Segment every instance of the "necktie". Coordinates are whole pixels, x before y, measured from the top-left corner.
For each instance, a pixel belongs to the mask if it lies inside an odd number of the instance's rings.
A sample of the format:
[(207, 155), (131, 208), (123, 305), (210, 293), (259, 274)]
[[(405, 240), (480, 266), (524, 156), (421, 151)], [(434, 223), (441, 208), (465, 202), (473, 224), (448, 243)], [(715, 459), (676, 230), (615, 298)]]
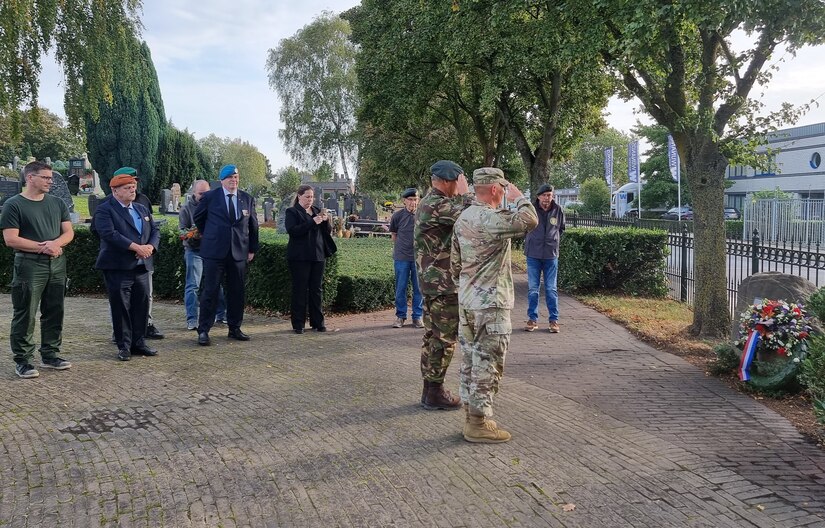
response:
[(140, 217), (138, 213), (131, 205), (128, 209), (133, 220), (135, 227), (139, 234), (142, 234), (142, 222)]
[(236, 210), (234, 204), (234, 194), (228, 194), (229, 202), (228, 210), (229, 214), (230, 220), (234, 222), (237, 218), (236, 214)]

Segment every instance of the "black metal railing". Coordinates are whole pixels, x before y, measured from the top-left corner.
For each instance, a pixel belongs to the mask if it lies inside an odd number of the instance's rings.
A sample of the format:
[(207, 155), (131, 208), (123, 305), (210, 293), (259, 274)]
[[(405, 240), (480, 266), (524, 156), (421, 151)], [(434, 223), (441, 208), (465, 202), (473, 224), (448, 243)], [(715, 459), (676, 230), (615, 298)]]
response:
[[(825, 285), (825, 249), (818, 244), (804, 243), (791, 240), (779, 242), (763, 243), (755, 229), (748, 241), (731, 238), (726, 239), (726, 267), (727, 287), (731, 316), (736, 317), (735, 308), (739, 285), (747, 277), (760, 272), (776, 271), (805, 278), (819, 288)], [(568, 215), (567, 224), (572, 227), (598, 227), (619, 226), (665, 230), (669, 232), (665, 272), (668, 283), (670, 297), (692, 305), (695, 297), (694, 242), (692, 231), (692, 222), (682, 222), (662, 220), (580, 215)]]

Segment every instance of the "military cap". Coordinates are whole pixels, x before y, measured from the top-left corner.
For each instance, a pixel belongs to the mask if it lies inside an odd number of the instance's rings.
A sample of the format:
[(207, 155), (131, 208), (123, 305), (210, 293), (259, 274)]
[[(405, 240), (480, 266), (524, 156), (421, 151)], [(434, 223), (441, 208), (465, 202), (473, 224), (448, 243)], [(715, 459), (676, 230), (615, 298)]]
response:
[(238, 174), (238, 168), (234, 165), (226, 165), (221, 168), (219, 175), (219, 180), (223, 180), (231, 176)]
[(110, 188), (116, 188), (124, 185), (131, 184), (136, 184), (137, 180), (134, 176), (126, 174), (118, 174), (111, 179), (109, 183)]
[(132, 167), (125, 166), (118, 169), (114, 172), (113, 176), (125, 175), (129, 175), (137, 178), (137, 170)]
[(536, 193), (536, 196), (549, 192), (553, 192), (555, 187), (549, 184), (542, 184), (538, 189)]
[(417, 189), (413, 188), (408, 188), (402, 192), (401, 197), (404, 199), (412, 197), (418, 197), (418, 193)]
[(431, 166), (431, 174), (443, 180), (450, 181), (454, 181), (458, 179), (459, 175), (463, 174), (464, 170), (457, 163), (447, 160), (440, 160)]
[(508, 183), (504, 177), (504, 173), (501, 169), (490, 167), (483, 167), (475, 170), (473, 173), (473, 181), (474, 185), (495, 184), (497, 183), (504, 186)]

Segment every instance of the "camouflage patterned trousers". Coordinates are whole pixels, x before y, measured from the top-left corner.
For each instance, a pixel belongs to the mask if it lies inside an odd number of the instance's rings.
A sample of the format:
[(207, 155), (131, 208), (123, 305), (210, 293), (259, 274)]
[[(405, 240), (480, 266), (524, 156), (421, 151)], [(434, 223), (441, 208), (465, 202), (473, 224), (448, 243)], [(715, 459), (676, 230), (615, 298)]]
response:
[(421, 371), (423, 379), (430, 382), (443, 383), (448, 368), (452, 359), (456, 346), (459, 319), (458, 314), (458, 299), (457, 294), (447, 294), (435, 296), (424, 295), (424, 315), (423, 320), (425, 328), (421, 357)]
[(505, 358), (510, 339), (511, 329), (510, 309), (491, 308), (480, 310), (469, 310), (459, 307), (460, 322), (459, 331), (459, 340), (462, 359), (459, 373), (460, 381), (460, 397), (464, 403), (469, 403), (471, 414), (492, 416), (493, 397), (498, 391), (504, 368)]

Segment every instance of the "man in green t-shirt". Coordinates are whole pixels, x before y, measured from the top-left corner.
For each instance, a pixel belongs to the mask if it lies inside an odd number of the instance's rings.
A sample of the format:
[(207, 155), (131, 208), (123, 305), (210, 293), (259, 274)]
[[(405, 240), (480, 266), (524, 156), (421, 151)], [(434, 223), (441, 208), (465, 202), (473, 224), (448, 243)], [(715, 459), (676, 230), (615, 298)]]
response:
[(3, 206), (0, 224), (5, 244), (15, 251), (12, 290), (13, 315), (10, 333), (10, 342), (18, 376), (22, 378), (36, 378), (40, 373), (30, 364), (35, 348), (33, 334), (38, 307), (41, 314), (41, 348), (42, 367), (58, 370), (67, 370), (72, 364), (58, 356), (62, 340), (66, 278), (66, 261), (62, 248), (73, 240), (74, 235), (68, 209), (64, 202), (48, 193), (53, 181), (52, 167), (47, 164), (35, 161), (24, 166), (25, 187), (23, 192), (8, 199)]

